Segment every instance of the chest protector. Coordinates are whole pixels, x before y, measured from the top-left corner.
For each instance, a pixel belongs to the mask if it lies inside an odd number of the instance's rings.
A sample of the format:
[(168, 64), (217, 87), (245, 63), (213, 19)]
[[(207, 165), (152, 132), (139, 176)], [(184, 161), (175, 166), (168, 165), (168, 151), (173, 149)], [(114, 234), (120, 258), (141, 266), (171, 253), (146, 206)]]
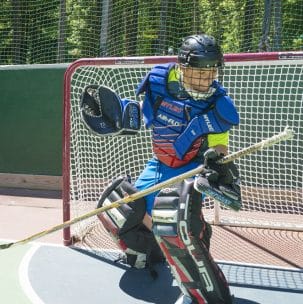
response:
[(192, 99), (178, 99), (169, 93), (167, 87), (169, 71), (176, 65), (172, 63), (155, 66), (142, 81), (137, 90), (137, 95), (145, 92), (145, 97), (142, 108), (144, 120), (147, 127), (152, 127), (152, 138), (153, 150), (158, 159), (163, 163), (171, 167), (179, 167), (188, 163), (196, 156), (208, 133), (221, 133), (229, 130), (231, 126), (239, 123), (239, 117), (231, 99), (226, 95), (226, 91), (215, 81), (213, 85), (217, 88), (215, 93), (211, 97), (204, 101), (196, 101)]

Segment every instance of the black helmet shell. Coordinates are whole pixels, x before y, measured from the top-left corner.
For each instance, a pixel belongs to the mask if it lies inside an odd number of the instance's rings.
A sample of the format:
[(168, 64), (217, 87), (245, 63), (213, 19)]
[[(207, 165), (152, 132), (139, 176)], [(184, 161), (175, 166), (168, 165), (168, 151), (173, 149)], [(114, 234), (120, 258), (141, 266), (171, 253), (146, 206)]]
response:
[(189, 67), (200, 68), (219, 67), (223, 65), (223, 55), (220, 47), (217, 43), (214, 37), (204, 34), (199, 35), (192, 35), (185, 38), (179, 50), (178, 59), (179, 63), (184, 66)]

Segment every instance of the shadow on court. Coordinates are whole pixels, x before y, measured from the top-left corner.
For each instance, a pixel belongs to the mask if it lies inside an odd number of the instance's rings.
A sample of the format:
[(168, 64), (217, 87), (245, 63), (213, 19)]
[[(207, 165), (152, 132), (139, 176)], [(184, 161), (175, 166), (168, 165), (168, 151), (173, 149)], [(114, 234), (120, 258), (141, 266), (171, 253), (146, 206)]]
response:
[[(158, 264), (154, 266), (158, 276), (155, 280), (151, 276), (148, 269), (142, 269), (140, 270), (128, 267), (128, 266), (112, 260), (111, 256), (105, 257), (77, 248), (73, 249), (77, 251), (111, 265), (114, 267), (119, 267), (125, 271), (120, 278), (119, 285), (121, 291), (135, 299), (141, 300), (145, 303), (152, 303), (163, 304), (174, 303), (180, 295), (180, 291), (175, 283), (168, 267), (166, 264)], [(238, 298), (234, 298), (234, 304), (261, 304), (261, 303), (245, 299)]]
[[(53, 246), (40, 246), (33, 255), (28, 267), (29, 279), (34, 289), (45, 304), (76, 304), (81, 303), (98, 304), (102, 303), (121, 304), (153, 303), (162, 304), (173, 304), (181, 293), (175, 283), (168, 267), (164, 264), (159, 264), (154, 267), (158, 274), (157, 280), (152, 278), (148, 269), (139, 270), (131, 268), (120, 262), (115, 262), (119, 257), (119, 253), (112, 251), (105, 251), (98, 255), (84, 250)], [(268, 286), (257, 286), (258, 279), (251, 279), (251, 269), (245, 274), (245, 269), (237, 265), (229, 265), (226, 273), (229, 280), (234, 281), (235, 285), (231, 285), (231, 290), (235, 297), (234, 304), (272, 304), (281, 303), (302, 304), (302, 293), (303, 279), (302, 272), (296, 272), (297, 277), (290, 277), (301, 281), (292, 291), (284, 292), (288, 288), (281, 289), (272, 287), (268, 281)], [(258, 278), (262, 272), (257, 272), (257, 269), (253, 269), (254, 277)], [(282, 274), (277, 272), (269, 274), (276, 279)], [(276, 286), (282, 287), (281, 282), (276, 282)], [(62, 286), (66, 286), (65, 291), (62, 293)], [(291, 284), (284, 282), (284, 287)], [(238, 277), (236, 282), (232, 276)], [(221, 269), (226, 270), (226, 264)], [(286, 278), (284, 273), (282, 280)], [(248, 275), (249, 279), (244, 276)]]
[[(181, 293), (172, 277), (169, 269), (166, 264), (158, 264), (154, 266), (159, 278), (153, 279), (148, 269), (139, 270), (131, 268), (119, 261), (119, 252), (107, 250), (97, 253), (80, 249), (47, 244), (33, 244), (26, 246), (19, 246), (2, 252), (0, 263), (1, 268), (8, 263), (9, 259), (14, 261), (16, 281), (23, 282), (21, 286), (24, 297), (21, 301), (20, 290), (18, 300), (14, 299), (17, 283), (6, 286), (6, 297), (1, 292), (0, 303), (11, 304), (31, 303), (48, 304), (100, 304), (104, 303), (117, 304), (137, 304), (141, 303), (174, 304)], [(219, 263), (230, 284), (231, 291), (234, 296), (234, 304), (303, 304), (303, 274), (301, 270), (295, 271), (270, 268), (266, 269), (255, 266), (239, 265), (224, 263)], [(9, 274), (12, 275), (12, 267)], [(9, 288), (13, 289), (8, 293)]]

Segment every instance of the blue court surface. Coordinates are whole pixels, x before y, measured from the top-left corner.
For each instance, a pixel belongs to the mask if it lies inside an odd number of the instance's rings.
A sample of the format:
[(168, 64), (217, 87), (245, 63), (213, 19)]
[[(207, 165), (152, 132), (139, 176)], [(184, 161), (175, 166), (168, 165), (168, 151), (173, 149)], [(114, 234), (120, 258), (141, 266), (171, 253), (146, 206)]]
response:
[[(103, 251), (99, 255), (80, 249), (49, 244), (31, 243), (0, 251), (0, 304), (84, 304), (131, 304), (146, 303), (169, 304), (174, 303), (181, 293), (171, 275), (168, 267), (164, 264), (157, 265), (158, 278), (154, 280), (147, 269), (141, 270), (133, 269), (120, 262), (115, 262), (120, 254), (115, 251)], [(230, 284), (235, 304), (303, 304), (303, 270), (230, 263), (218, 261)]]

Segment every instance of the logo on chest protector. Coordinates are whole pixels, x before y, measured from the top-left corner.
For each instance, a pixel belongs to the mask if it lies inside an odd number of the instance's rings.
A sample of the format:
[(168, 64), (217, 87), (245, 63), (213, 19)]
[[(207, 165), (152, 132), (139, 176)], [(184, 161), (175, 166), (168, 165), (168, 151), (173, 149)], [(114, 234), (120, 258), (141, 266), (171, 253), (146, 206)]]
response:
[(179, 107), (170, 103), (166, 101), (162, 101), (161, 106), (165, 107), (169, 109), (174, 112), (179, 113), (180, 113), (184, 110), (183, 109), (182, 107)]
[(205, 113), (203, 116), (203, 117), (206, 124), (210, 132), (214, 132), (215, 130), (209, 118)]
[(175, 119), (170, 118), (166, 115), (162, 114), (158, 114), (160, 115), (157, 115), (157, 119), (158, 118), (163, 121), (167, 123), (169, 125), (177, 126), (181, 126), (182, 124), (180, 122), (173, 120)]

